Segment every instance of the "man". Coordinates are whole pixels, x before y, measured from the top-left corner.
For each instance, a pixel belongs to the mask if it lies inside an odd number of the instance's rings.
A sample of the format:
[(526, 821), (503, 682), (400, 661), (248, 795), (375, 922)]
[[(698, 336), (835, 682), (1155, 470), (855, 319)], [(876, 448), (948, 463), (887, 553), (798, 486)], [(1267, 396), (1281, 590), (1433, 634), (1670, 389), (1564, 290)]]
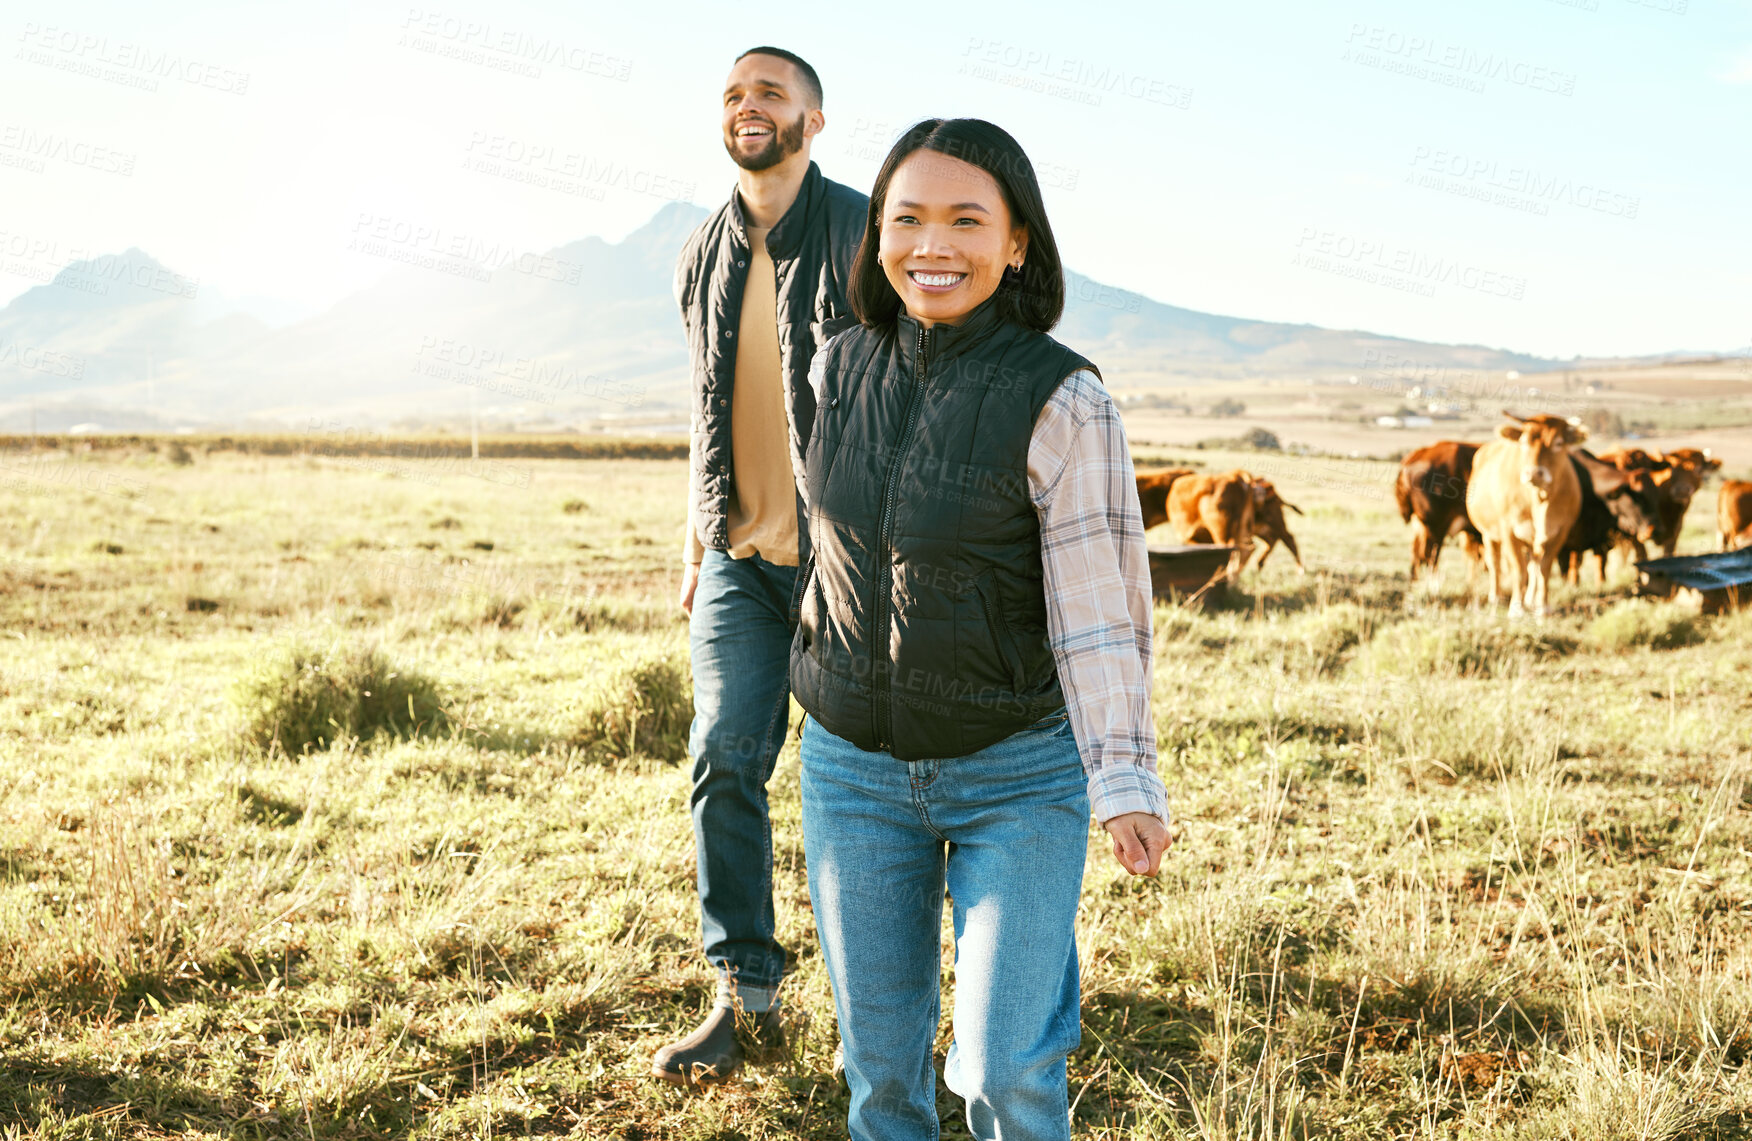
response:
[(695, 778), (691, 797), (705, 956), (720, 972), (716, 1003), (702, 1026), (654, 1055), (652, 1073), (676, 1084), (722, 1080), (738, 1070), (744, 1057), (737, 1026), (766, 1046), (783, 1040), (778, 991), (786, 970), (786, 950), (775, 940), (771, 837), (765, 787), (787, 732), (789, 650), (795, 623), (798, 566), (807, 556), (807, 529), (795, 488), (791, 454), (805, 448), (816, 408), (806, 372), (818, 345), (853, 322), (844, 289), (867, 218), (867, 196), (825, 179), (810, 158), (811, 141), (824, 127), (819, 79), (810, 65), (787, 50), (757, 46), (737, 58), (725, 86), (722, 116), (724, 146), (739, 168), (736, 192), (688, 240), (677, 263), (676, 296), (686, 326), (692, 369), (689, 507), (680, 605), (689, 612), (695, 710), (690, 736)]

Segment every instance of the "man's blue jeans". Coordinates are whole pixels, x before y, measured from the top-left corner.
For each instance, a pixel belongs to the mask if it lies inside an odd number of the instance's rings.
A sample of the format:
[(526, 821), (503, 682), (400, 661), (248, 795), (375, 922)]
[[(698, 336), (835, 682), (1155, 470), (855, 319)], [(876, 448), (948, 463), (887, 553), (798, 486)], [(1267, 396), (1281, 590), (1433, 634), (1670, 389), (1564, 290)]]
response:
[(688, 746), (694, 762), (691, 800), (704, 950), (723, 980), (734, 983), (752, 1009), (766, 1008), (749, 1000), (754, 990), (767, 999), (785, 975), (786, 951), (776, 940), (772, 885), (772, 846), (766, 787), (786, 734), (789, 696), (788, 661), (792, 635), (790, 610), (797, 569), (773, 564), (757, 555), (735, 560), (719, 550), (704, 552), (689, 624), (695, 712)]
[(848, 1125), (854, 1141), (914, 1141), (938, 1136), (932, 1051), (939, 1018), (941, 919), (945, 882), (952, 897), (956, 951), (954, 1033), (944, 1080), (966, 1102), (968, 1126), (975, 1137), (1030, 1141), (1070, 1137), (1065, 1057), (1081, 1040), (1075, 922), (1086, 851), (1089, 811), (1085, 779), (1068, 719), (1062, 711), (977, 753), (955, 759), (900, 762), (887, 753), (863, 751), (807, 719), (802, 737), (802, 803), (808, 876), (819, 939), (833, 989), (851, 1099)]

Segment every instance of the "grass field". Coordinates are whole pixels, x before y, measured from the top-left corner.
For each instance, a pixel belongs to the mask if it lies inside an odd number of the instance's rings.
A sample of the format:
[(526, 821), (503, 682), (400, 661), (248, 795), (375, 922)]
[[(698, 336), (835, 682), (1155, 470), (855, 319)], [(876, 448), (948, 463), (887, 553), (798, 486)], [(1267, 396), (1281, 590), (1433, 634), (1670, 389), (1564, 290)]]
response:
[[(673, 604), (685, 474), (676, 460), (523, 460), (528, 479), (473, 478), (470, 465), (195, 450), (186, 464), (140, 448), (8, 463), (0, 497), (0, 1070), (0, 1138), (309, 1137), (830, 1138), (844, 1136), (831, 1001), (806, 903), (794, 736), (772, 781), (780, 935), (797, 956), (789, 1000), (812, 1020), (791, 1051), (702, 1096), (646, 1079), (648, 1054), (699, 1019), (713, 991), (698, 956), (684, 738), (689, 713), (685, 624)], [(1085, 1037), (1070, 1062), (1079, 1137), (1752, 1139), (1752, 614), (1710, 618), (1630, 598), (1629, 576), (1554, 593), (1556, 617), (1519, 626), (1469, 608), (1459, 590), (1408, 589), (1406, 534), (1373, 468), (1270, 457), (1311, 571), (1296, 577), (1282, 551), (1228, 608), (1200, 615), (1158, 606), (1154, 704), (1178, 840), (1158, 880), (1129, 879), (1093, 844), (1080, 919)], [(1694, 504), (1680, 551), (1712, 550), (1713, 482)], [(1216, 469), (1263, 460), (1208, 452), (1176, 453)], [(944, 1136), (963, 1136), (957, 1098), (943, 1094)]]

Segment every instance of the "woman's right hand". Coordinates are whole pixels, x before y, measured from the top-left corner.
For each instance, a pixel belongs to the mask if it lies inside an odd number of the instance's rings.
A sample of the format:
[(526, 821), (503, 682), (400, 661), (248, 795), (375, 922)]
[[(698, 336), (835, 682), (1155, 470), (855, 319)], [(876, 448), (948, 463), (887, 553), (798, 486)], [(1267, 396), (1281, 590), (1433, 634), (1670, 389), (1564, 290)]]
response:
[(1117, 862), (1131, 874), (1155, 876), (1158, 871), (1161, 857), (1173, 840), (1162, 820), (1152, 813), (1132, 812), (1111, 818), (1103, 824), (1113, 838), (1113, 853)]
[(691, 616), (694, 595), (700, 572), (700, 563), (684, 563), (684, 572), (678, 596), (678, 605)]

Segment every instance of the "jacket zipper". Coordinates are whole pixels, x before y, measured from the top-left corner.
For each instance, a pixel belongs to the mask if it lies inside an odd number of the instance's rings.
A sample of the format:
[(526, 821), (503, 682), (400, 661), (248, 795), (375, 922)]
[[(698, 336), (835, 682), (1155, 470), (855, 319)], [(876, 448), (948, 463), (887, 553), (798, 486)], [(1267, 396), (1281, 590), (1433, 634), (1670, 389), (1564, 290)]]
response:
[(893, 511), (903, 461), (919, 417), (927, 374), (928, 329), (921, 325), (917, 337), (913, 390), (909, 397), (904, 426), (887, 474), (876, 551), (879, 561), (875, 619), (871, 650), (873, 662), (879, 655), (889, 666), (882, 676), (873, 676), (873, 733), (878, 749), (891, 751), (893, 743), (890, 691), (894, 663), (888, 649), (891, 616)]

